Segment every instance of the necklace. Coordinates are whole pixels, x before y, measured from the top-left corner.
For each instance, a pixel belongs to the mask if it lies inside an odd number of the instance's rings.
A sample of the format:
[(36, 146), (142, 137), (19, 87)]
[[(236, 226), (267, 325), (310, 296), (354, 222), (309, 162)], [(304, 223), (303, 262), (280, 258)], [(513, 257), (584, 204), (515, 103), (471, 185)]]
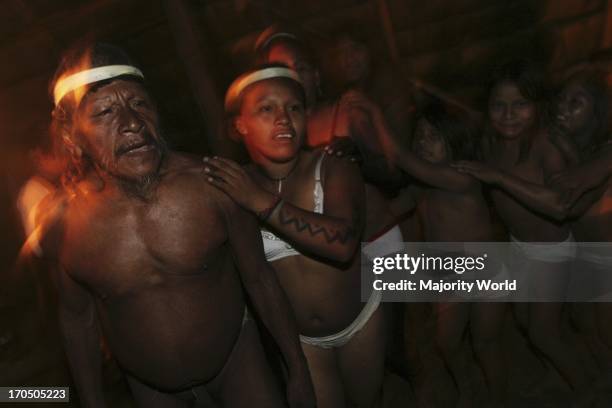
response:
[(265, 177), (277, 183), (277, 193), (280, 194), (282, 190), (282, 186), (283, 182), (284, 181), (293, 173), (296, 168), (299, 161), (299, 155), (298, 157), (295, 161), (290, 169), (285, 176), (279, 177), (272, 177), (267, 175), (265, 171), (263, 173), (264, 177)]

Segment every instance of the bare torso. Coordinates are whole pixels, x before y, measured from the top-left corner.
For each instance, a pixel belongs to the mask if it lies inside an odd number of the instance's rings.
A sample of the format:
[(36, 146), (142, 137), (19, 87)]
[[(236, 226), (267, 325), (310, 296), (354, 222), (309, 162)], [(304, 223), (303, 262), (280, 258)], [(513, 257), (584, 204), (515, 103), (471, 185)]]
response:
[[(510, 233), (517, 239), (524, 242), (558, 242), (563, 241), (568, 237), (569, 229), (566, 224), (559, 223), (550, 218), (532, 211), (507, 193), (499, 189), (493, 189), (491, 193), (495, 206), (500, 216)], [(516, 152), (502, 152), (494, 159), (489, 156), (489, 163), (507, 173), (531, 183), (540, 184), (545, 184), (545, 172), (543, 168), (543, 159), (546, 155), (559, 153), (551, 150), (556, 149), (546, 138), (545, 134), (540, 133), (536, 138), (527, 157), (518, 164)]]
[(431, 242), (483, 242), (492, 240), (491, 220), (488, 207), (480, 191), (458, 193), (429, 188), (424, 191), (419, 203), (419, 210), (423, 224), (425, 240)]
[[(354, 320), (363, 306), (360, 300), (360, 263), (358, 255), (347, 265), (335, 265), (311, 255), (299, 255), (282, 258), (271, 263), (295, 313), (300, 333), (309, 336), (329, 335), (343, 329)], [(290, 180), (283, 185), (282, 197), (288, 202), (300, 208), (310, 211), (314, 211), (315, 167), (322, 153), (318, 151), (300, 151), (300, 162)], [(325, 177), (326, 160), (335, 160), (329, 157), (324, 159), (322, 167), (322, 177), (324, 183)], [(252, 173), (263, 183), (267, 182), (257, 174)], [(268, 185), (269, 190), (274, 192), (274, 185)]]
[(168, 158), (152, 199), (147, 201), (126, 197), (108, 188), (99, 192), (79, 193), (70, 202), (66, 212), (59, 261), (66, 273), (90, 292), (94, 299), (103, 331), (118, 362), (129, 373), (161, 390), (175, 390), (210, 380), (221, 370), (240, 331), (244, 310), (244, 301), (239, 278), (231, 259), (226, 222), (222, 209), (224, 197), (205, 183), (195, 160), (172, 154)]

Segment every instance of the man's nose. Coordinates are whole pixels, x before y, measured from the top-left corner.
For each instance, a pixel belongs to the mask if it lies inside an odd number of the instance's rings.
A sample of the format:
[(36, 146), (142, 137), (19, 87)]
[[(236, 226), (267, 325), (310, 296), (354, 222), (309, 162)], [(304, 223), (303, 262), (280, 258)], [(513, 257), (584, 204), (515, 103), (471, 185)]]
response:
[(288, 109), (282, 108), (277, 110), (276, 121), (278, 123), (286, 124), (289, 123), (289, 114), (287, 110)]
[(128, 107), (122, 110), (121, 121), (121, 128), (122, 132), (138, 133), (143, 128), (144, 124), (138, 114)]

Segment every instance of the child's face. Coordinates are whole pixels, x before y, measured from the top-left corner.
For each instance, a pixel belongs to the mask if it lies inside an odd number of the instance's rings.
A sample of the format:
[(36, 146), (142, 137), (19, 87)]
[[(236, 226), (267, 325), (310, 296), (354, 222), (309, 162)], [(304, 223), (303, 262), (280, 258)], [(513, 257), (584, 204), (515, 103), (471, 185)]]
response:
[(414, 138), (414, 149), (416, 154), (421, 158), (431, 163), (441, 163), (445, 162), (449, 159), (448, 156), (447, 147), (444, 139), (440, 132), (427, 121), (424, 119), (420, 119), (417, 123)]
[(594, 103), (593, 98), (585, 88), (580, 83), (574, 82), (570, 82), (565, 86), (558, 99), (558, 111), (560, 124), (564, 126), (572, 135), (579, 133), (588, 127), (594, 120)]
[(536, 104), (525, 98), (515, 84), (508, 82), (504, 82), (496, 85), (490, 96), (489, 103), (489, 118), (492, 126), (503, 138), (510, 139), (515, 139), (523, 136), (532, 129), (536, 122), (537, 114)]

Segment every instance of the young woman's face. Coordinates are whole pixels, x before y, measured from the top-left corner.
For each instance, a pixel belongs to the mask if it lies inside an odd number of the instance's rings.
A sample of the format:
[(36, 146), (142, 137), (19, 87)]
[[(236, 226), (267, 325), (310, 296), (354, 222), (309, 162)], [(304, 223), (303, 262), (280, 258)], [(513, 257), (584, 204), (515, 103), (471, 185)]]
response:
[(319, 84), (318, 83), (319, 79), (317, 70), (297, 48), (281, 41), (277, 41), (271, 45), (268, 51), (267, 60), (268, 63), (277, 63), (285, 65), (295, 71), (296, 71), (304, 87), (308, 101), (314, 101)]
[(357, 82), (364, 79), (370, 72), (371, 59), (369, 51), (366, 45), (359, 43), (348, 37), (342, 37), (337, 41), (335, 49), (338, 67), (341, 76), (348, 82)]
[(570, 82), (564, 88), (558, 98), (558, 118), (561, 125), (573, 135), (581, 132), (589, 127), (594, 122), (594, 100), (590, 93), (580, 84), (576, 82)]
[(261, 81), (251, 85), (244, 91), (240, 114), (236, 120), (236, 128), (241, 135), (252, 159), (256, 162), (274, 161), (282, 163), (290, 160), (296, 156), (304, 141), (306, 124), (304, 103), (301, 96), (296, 87), (287, 82), (291, 80), (275, 78)]
[(416, 154), (422, 159), (432, 163), (442, 163), (448, 161), (449, 157), (445, 140), (438, 130), (434, 127), (425, 119), (419, 119), (416, 126), (414, 138), (414, 149)]
[(489, 101), (489, 118), (492, 126), (503, 138), (514, 139), (522, 137), (533, 128), (536, 123), (537, 115), (537, 109), (535, 103), (525, 98), (515, 84), (508, 82), (502, 82), (493, 88)]

